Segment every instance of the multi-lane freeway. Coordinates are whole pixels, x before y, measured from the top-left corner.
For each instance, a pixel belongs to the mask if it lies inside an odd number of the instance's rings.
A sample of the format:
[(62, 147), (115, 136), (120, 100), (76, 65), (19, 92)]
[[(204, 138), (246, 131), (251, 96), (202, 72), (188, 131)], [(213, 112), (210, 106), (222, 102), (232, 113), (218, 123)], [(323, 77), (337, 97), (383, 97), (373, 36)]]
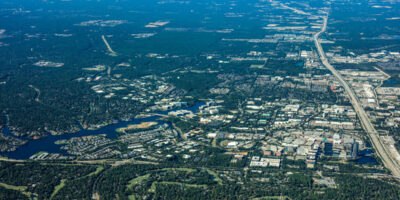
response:
[(358, 116), (364, 129), (368, 135), (378, 155), (379, 155), (385, 166), (385, 167), (389, 169), (395, 177), (400, 178), (400, 167), (396, 160), (391, 157), (390, 153), (387, 148), (382, 142), (379, 137), (378, 133), (371, 122), (367, 114), (361, 105), (353, 89), (349, 85), (343, 78), (339, 72), (329, 63), (326, 57), (323, 49), (320, 43), (319, 38), (320, 34), (325, 32), (327, 26), (328, 16), (323, 17), (323, 25), (320, 31), (313, 35), (313, 39), (321, 60), (323, 64), (337, 79), (344, 88), (346, 92), (350, 99), (350, 101)]

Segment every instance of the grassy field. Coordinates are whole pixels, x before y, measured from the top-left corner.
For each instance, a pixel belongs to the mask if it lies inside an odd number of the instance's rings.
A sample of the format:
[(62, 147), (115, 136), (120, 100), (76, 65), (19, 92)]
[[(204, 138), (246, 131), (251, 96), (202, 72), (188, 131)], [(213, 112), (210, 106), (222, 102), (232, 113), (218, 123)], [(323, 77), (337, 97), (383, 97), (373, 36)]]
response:
[(164, 181), (160, 182), (153, 182), (149, 190), (149, 192), (154, 193), (156, 192), (156, 185), (159, 184), (176, 185), (178, 185), (186, 187), (190, 187), (205, 188), (208, 186), (206, 185), (189, 184), (188, 184), (177, 182), (171, 182)]
[(286, 196), (265, 196), (267, 197), (254, 198), (251, 200), (283, 200), (287, 199), (291, 200), (292, 199)]
[(20, 192), (29, 198), (32, 199), (31, 197), (33, 194), (33, 193), (25, 191), (27, 190), (27, 187), (25, 186), (17, 186), (11, 185), (4, 183), (0, 182), (0, 187), (3, 187), (7, 189), (19, 191)]
[[(200, 187), (204, 188), (208, 186), (206, 185), (189, 184), (177, 182), (171, 182), (167, 181), (157, 182), (156, 181), (152, 183), (150, 188), (149, 188), (148, 192), (153, 193), (157, 192), (156, 191), (156, 185), (159, 184), (165, 184), (180, 185), (186, 187)], [(126, 186), (128, 190), (132, 190), (135, 185), (149, 178), (151, 174), (151, 173), (145, 175), (137, 177), (129, 181), (129, 184)], [(178, 171), (187, 172), (191, 173), (196, 171), (198, 169), (186, 168), (162, 168), (164, 169), (154, 170), (157, 171), (165, 171), (163, 170), (172, 171)], [(223, 181), (219, 178), (218, 173), (208, 169), (203, 169), (206, 170), (210, 175), (214, 176), (214, 180), (218, 182), (219, 186), (220, 184), (221, 186)], [(129, 198), (135, 198), (134, 195), (130, 195), (133, 196)]]
[(214, 138), (212, 142), (212, 147), (217, 147), (217, 138)]
[(96, 170), (97, 171), (92, 172), (86, 176), (91, 176), (96, 175), (101, 172), (104, 168), (103, 166), (99, 165)]
[(187, 168), (164, 168), (158, 171), (169, 170), (183, 171), (186, 172), (195, 172), (196, 170), (195, 169)]
[(202, 185), (192, 184), (188, 184), (177, 182), (170, 182), (165, 181), (161, 182), (156, 182), (156, 184), (160, 184), (175, 185), (179, 185), (183, 186), (188, 187), (206, 188), (208, 186), (206, 185)]
[(127, 189), (131, 189), (137, 184), (146, 179), (151, 175), (149, 174), (145, 174), (147, 175), (140, 176), (129, 181), (129, 184), (127, 185)]
[(149, 190), (148, 191), (148, 192), (153, 193), (155, 193), (156, 189), (156, 186), (157, 182), (153, 182)]
[[(56, 186), (50, 198), (51, 200), (58, 192), (58, 191), (64, 187), (67, 181), (67, 179), (62, 179), (59, 185)], [(104, 168), (103, 166), (99, 165), (96, 170), (96, 171), (89, 173), (89, 174), (79, 178), (79, 179), (84, 178), (89, 176), (93, 176), (96, 175), (101, 172)], [(77, 165), (75, 164), (65, 164), (68, 165)]]
[(67, 181), (66, 179), (62, 179), (59, 185), (56, 186), (53, 192), (50, 197), (51, 200), (56, 194), (57, 194), (59, 190), (63, 188), (65, 186), (65, 182)]
[(207, 172), (212, 175), (214, 176), (214, 180), (218, 182), (219, 185), (222, 185), (222, 181), (223, 182), (219, 177), (217, 173), (211, 170), (207, 169)]
[(0, 186), (1, 186), (7, 189), (16, 190), (22, 192), (23, 192), (28, 188), (25, 186), (17, 186), (9, 185), (5, 183), (1, 183), (0, 181)]

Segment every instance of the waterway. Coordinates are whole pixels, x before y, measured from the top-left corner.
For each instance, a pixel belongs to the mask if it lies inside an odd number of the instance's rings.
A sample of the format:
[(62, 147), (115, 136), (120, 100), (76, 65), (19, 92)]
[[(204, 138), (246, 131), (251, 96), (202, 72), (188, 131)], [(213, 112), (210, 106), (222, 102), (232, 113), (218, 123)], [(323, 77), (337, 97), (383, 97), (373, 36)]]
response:
[[(78, 137), (94, 135), (102, 134), (106, 134), (108, 138), (115, 139), (120, 133), (116, 132), (116, 129), (127, 126), (131, 124), (139, 124), (142, 122), (153, 121), (157, 121), (161, 123), (168, 123), (162, 120), (161, 121), (161, 116), (151, 116), (144, 118), (133, 119), (129, 121), (118, 121), (117, 123), (108, 125), (96, 130), (86, 130), (82, 128), (80, 131), (73, 133), (69, 133), (61, 135), (54, 135), (48, 134), (48, 136), (40, 139), (35, 140), (31, 140), (26, 144), (20, 147), (16, 151), (10, 152), (5, 152), (0, 154), (9, 158), (16, 159), (29, 159), (29, 157), (41, 151), (44, 151), (50, 153), (58, 153), (66, 156), (66, 152), (59, 148), (63, 145), (54, 144), (58, 140), (68, 140), (73, 137)], [(189, 110), (195, 112), (205, 103), (201, 102), (197, 102), (194, 106), (185, 108), (182, 110)], [(17, 136), (12, 135), (7, 125), (3, 129), (3, 134), (10, 136), (15, 137)], [(158, 114), (166, 114), (170, 111), (159, 111)], [(176, 109), (170, 110), (171, 111), (178, 110)], [(24, 139), (19, 137), (17, 138)]]
[(389, 79), (384, 82), (387, 84), (398, 84), (398, 81), (393, 79)]

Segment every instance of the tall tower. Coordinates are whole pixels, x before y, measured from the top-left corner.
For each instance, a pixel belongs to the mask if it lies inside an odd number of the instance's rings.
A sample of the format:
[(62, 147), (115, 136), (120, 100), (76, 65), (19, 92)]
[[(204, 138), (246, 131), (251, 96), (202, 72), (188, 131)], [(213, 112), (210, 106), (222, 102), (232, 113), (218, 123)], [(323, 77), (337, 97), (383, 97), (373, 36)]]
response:
[(357, 158), (358, 154), (359, 146), (358, 142), (354, 141), (352, 145), (351, 152), (351, 157), (354, 158), (352, 159)]

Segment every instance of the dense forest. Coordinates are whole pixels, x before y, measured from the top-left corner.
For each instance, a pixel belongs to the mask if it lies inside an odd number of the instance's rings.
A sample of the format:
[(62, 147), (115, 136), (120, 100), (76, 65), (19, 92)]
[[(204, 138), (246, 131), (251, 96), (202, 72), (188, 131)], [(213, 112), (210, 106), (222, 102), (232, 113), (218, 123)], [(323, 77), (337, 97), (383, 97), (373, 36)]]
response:
[[(304, 167), (304, 162), (290, 161), (285, 161), (281, 169), (272, 168), (244, 171), (242, 167), (231, 165), (222, 166), (223, 159), (216, 163), (204, 165), (188, 164), (174, 165), (174, 160), (158, 164), (125, 164), (117, 166), (112, 166), (105, 164), (90, 164), (42, 162), (26, 162), (20, 163), (0, 162), (0, 199), (27, 199), (31, 198), (46, 199), (90, 199), (94, 196), (98, 196), (102, 199), (224, 199), (242, 199), (272, 197), (286, 197), (290, 199), (400, 199), (400, 187), (392, 180), (365, 178), (355, 175), (350, 171), (342, 173), (335, 173), (321, 167), (320, 170), (325, 171), (324, 176), (333, 178), (335, 187), (327, 187), (316, 183), (316, 176), (313, 171)], [(358, 173), (371, 173), (367, 170), (358, 170)], [(299, 166), (295, 171), (292, 166)], [(224, 162), (229, 163), (229, 159)]]

